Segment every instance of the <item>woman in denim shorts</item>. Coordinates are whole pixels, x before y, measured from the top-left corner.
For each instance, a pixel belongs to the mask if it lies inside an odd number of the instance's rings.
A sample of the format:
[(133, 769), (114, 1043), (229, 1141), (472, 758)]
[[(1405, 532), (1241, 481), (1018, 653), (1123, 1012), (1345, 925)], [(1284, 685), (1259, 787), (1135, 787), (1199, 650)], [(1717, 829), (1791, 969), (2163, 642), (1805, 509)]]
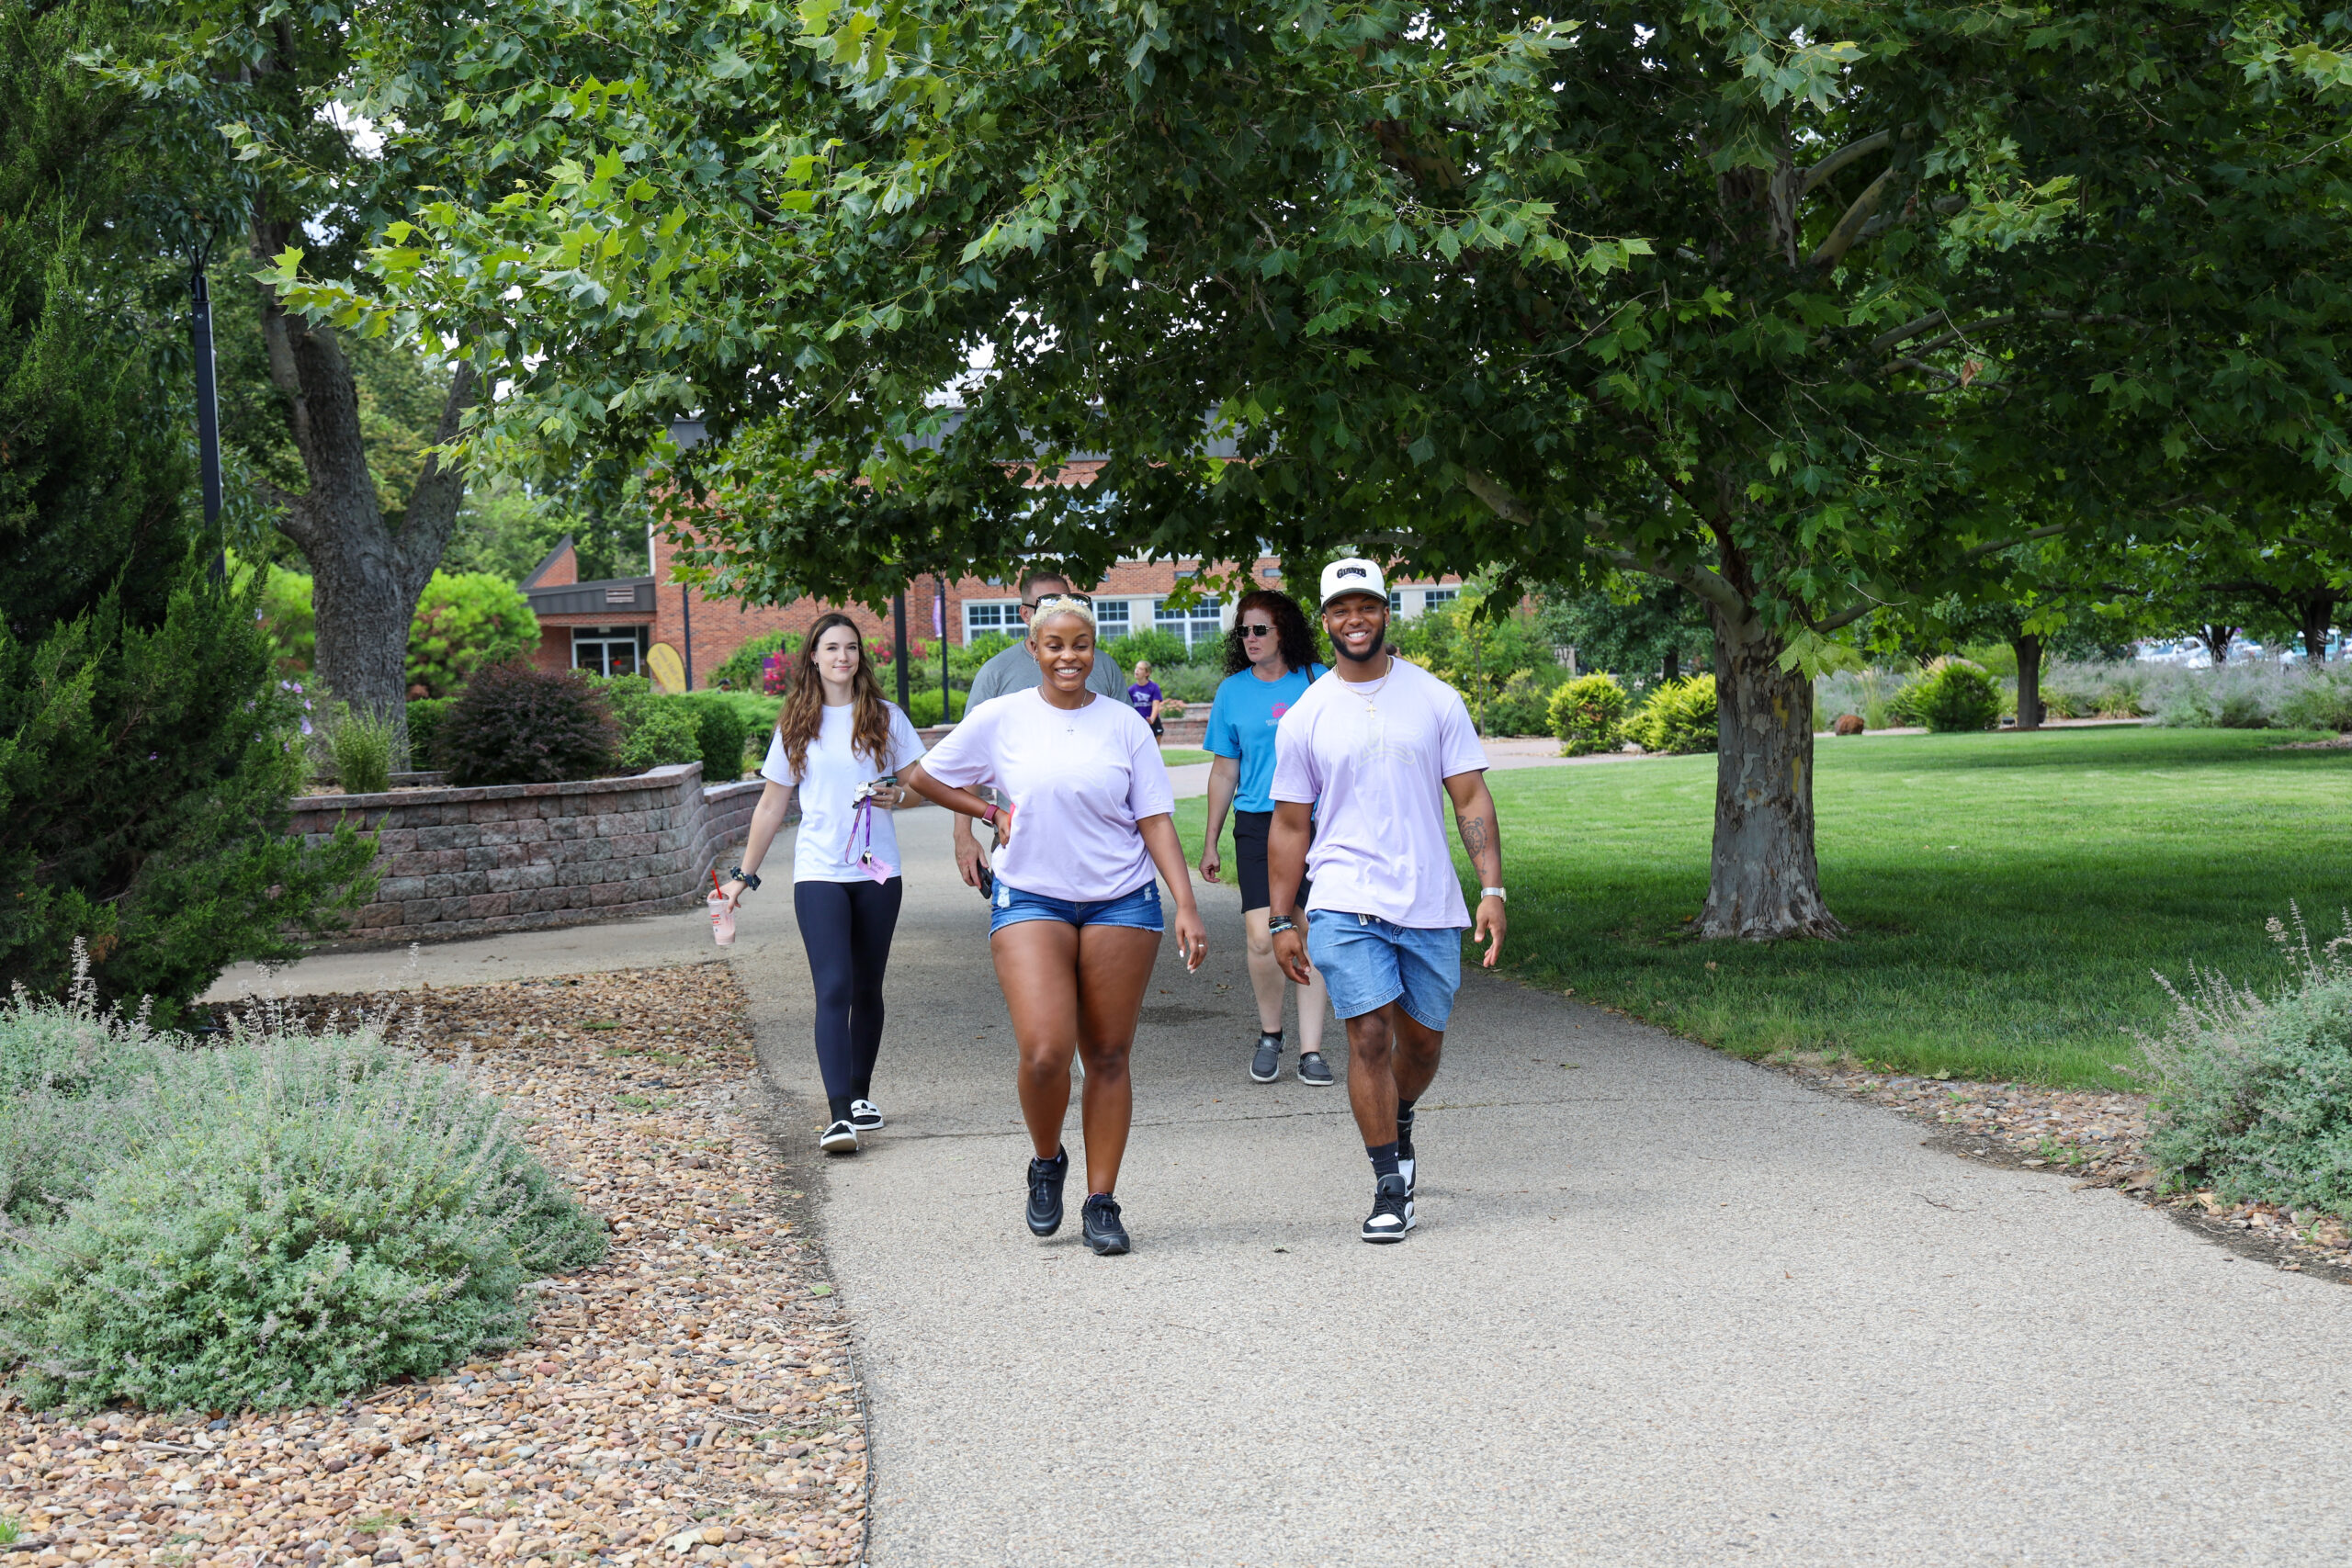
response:
[[(1128, 1055), (1165, 924), (1153, 873), (1165, 879), (1173, 899), (1180, 952), (1193, 971), (1205, 954), (1205, 935), (1171, 818), (1172, 789), (1149, 727), (1131, 706), (1086, 688), (1094, 660), (1094, 615), (1082, 597), (1047, 598), (1033, 615), (1028, 639), (1043, 684), (980, 704), (903, 779), (928, 800), (992, 824), (998, 836), (989, 943), (1020, 1051), (1019, 1095), (1035, 1154), (1029, 1164), (1028, 1226), (1041, 1238), (1060, 1228), (1069, 1157), (1062, 1142), (1073, 1055), (1085, 1065), (1081, 1108), (1089, 1194), (1080, 1216), (1084, 1241), (1098, 1255), (1124, 1254), (1130, 1247), (1114, 1192), (1133, 1113)], [(968, 786), (990, 785), (1011, 803), (1002, 809), (981, 801)]]

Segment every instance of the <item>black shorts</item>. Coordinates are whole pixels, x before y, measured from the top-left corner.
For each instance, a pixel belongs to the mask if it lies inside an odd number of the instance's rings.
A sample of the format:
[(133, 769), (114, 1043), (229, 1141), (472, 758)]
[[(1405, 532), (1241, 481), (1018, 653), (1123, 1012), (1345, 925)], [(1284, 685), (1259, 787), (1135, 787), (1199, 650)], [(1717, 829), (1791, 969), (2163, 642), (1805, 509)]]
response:
[[(1268, 866), (1268, 838), (1273, 814), (1270, 812), (1235, 811), (1233, 828), (1237, 863), (1236, 872), (1245, 910), (1271, 908)], [(1292, 914), (1297, 914), (1305, 910), (1311, 889), (1311, 878), (1302, 875)], [(1314, 826), (1310, 822), (1310, 846)]]

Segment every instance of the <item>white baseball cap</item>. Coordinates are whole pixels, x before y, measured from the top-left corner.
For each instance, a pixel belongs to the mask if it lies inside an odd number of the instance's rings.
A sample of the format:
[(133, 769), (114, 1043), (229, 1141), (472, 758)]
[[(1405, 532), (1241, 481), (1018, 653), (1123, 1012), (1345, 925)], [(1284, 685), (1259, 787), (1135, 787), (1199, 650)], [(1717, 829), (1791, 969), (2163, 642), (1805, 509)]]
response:
[(1388, 596), (1382, 570), (1374, 562), (1358, 558), (1348, 558), (1335, 560), (1325, 566), (1321, 572), (1319, 607), (1327, 607), (1336, 598), (1348, 593), (1368, 593), (1385, 603)]

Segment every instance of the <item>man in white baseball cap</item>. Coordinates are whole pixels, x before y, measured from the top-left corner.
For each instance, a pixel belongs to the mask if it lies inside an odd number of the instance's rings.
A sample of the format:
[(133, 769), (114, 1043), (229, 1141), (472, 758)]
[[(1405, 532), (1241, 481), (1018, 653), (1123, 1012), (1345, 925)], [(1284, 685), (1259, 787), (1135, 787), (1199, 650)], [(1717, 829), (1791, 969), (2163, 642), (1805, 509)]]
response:
[[(1397, 1243), (1413, 1226), (1418, 1163), (1413, 1145), (1414, 1105), (1433, 1080), (1460, 976), (1460, 931), (1472, 924), (1443, 836), (1443, 810), (1450, 799), (1463, 844), (1483, 884), (1474, 926), (1488, 967), (1498, 959), (1507, 924), (1495, 807), (1483, 776), (1487, 761), (1462, 698), (1451, 686), (1385, 649), (1390, 611), (1383, 571), (1372, 560), (1345, 558), (1323, 569), (1319, 604), (1337, 662), (1284, 714), (1278, 728), (1268, 858), (1270, 919), (1276, 959), (1294, 981), (1306, 984), (1310, 956), (1347, 1031), (1351, 1105), (1376, 1177), (1374, 1208), (1359, 1232), (1365, 1242)], [(1302, 878), (1312, 878), (1308, 910), (1294, 908)]]

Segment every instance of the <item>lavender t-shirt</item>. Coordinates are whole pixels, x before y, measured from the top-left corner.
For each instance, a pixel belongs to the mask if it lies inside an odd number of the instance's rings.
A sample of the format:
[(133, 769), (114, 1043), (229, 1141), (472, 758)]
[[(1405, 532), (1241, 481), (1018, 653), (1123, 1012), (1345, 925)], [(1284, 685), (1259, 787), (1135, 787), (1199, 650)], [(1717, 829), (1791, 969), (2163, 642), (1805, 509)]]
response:
[(983, 784), (1004, 793), (1016, 808), (1012, 841), (993, 862), (999, 880), (1023, 892), (1079, 902), (1100, 902), (1131, 894), (1153, 879), (1154, 868), (1136, 825), (1143, 818), (1172, 812), (1172, 787), (1157, 742), (1142, 717), (1122, 702), (1095, 694), (1085, 707), (1069, 711), (1051, 706), (1035, 687), (978, 704), (923, 760), (924, 770), (941, 782), (962, 788)]
[(1275, 735), (1274, 801), (1317, 805), (1317, 827), (1306, 866), (1314, 885), (1308, 908), (1370, 915), (1412, 929), (1465, 928), (1470, 921), (1447, 841), (1445, 778), (1487, 769), (1487, 761), (1461, 696), (1443, 682), (1401, 659), (1393, 659), (1389, 675), (1366, 686), (1351, 685), (1333, 671), (1317, 680), (1279, 721)]

